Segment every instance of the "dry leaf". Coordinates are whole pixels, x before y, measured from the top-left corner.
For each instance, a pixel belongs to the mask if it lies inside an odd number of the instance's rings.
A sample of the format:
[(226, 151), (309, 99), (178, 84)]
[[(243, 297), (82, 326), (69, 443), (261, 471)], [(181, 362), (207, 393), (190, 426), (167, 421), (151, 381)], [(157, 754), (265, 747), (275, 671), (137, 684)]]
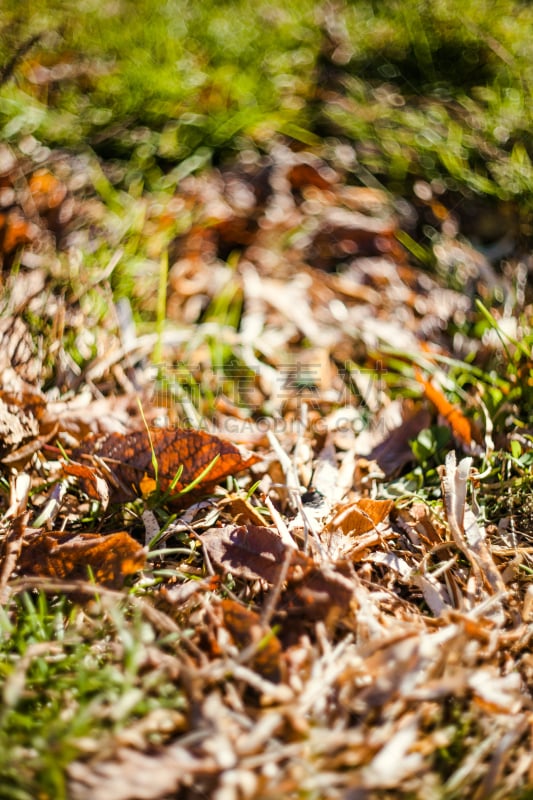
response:
[(221, 528), (211, 528), (202, 535), (202, 542), (212, 562), (225, 572), (229, 572), (234, 576), (251, 580), (262, 579), (274, 585), (277, 581), (289, 548), (294, 554), (294, 559), (304, 564), (307, 558), (284, 543), (278, 532), (270, 528), (252, 525), (240, 526), (229, 525)]
[(294, 625), (294, 618), (298, 617), (302, 621), (324, 620), (328, 623), (332, 623), (348, 613), (354, 594), (354, 587), (350, 578), (341, 571), (343, 565), (337, 564), (334, 569), (326, 565), (317, 566), (313, 565), (302, 571), (298, 569), (293, 571), (289, 579), (287, 590), (283, 593), (282, 606), (292, 618)]
[(235, 494), (231, 494), (220, 502), (220, 506), (225, 509), (227, 513), (231, 514), (232, 519), (237, 523), (245, 524), (249, 523), (254, 525), (263, 526), (265, 521), (258, 510), (252, 505), (250, 501), (239, 495)]
[(256, 645), (257, 649), (250, 661), (251, 666), (264, 678), (275, 683), (281, 681), (281, 658), (282, 650), (280, 640), (273, 634), (271, 629), (263, 625), (259, 615), (236, 601), (227, 598), (221, 602), (224, 618), (224, 625), (240, 649)]
[(97, 500), (101, 504), (103, 509), (106, 510), (109, 500), (109, 490), (106, 482), (100, 477), (96, 473), (95, 469), (86, 465), (78, 464), (74, 462), (69, 462), (62, 465), (62, 472), (66, 475), (75, 477), (80, 487), (90, 499)]
[(331, 533), (338, 530), (347, 535), (357, 536), (375, 529), (377, 525), (387, 519), (394, 505), (393, 501), (387, 500), (375, 500), (368, 498), (362, 498), (353, 503), (343, 504), (337, 507), (332, 518), (328, 523), (326, 530)]
[(1, 462), (7, 466), (20, 468), (56, 434), (58, 429), (58, 421), (47, 419), (46, 408), (46, 400), (39, 392), (25, 391), (18, 392), (4, 391), (0, 393), (0, 448)]
[(36, 419), (29, 409), (25, 409), (18, 404), (6, 402), (0, 397), (0, 436), (1, 446), (0, 453), (3, 458), (13, 451), (17, 449), (30, 439), (35, 439), (39, 432), (39, 427)]
[(415, 439), (422, 430), (430, 426), (431, 418), (427, 409), (419, 408), (413, 408), (409, 402), (403, 402), (401, 406), (401, 424), (387, 433), (386, 437), (373, 447), (367, 455), (368, 461), (375, 461), (387, 478), (395, 475), (407, 464), (413, 460), (413, 453), (409, 442)]
[(146, 551), (124, 531), (105, 535), (93, 534), (76, 534), (61, 532), (36, 532), (26, 537), (18, 562), (18, 572), (22, 574), (73, 580), (95, 579), (95, 583), (114, 588), (121, 588), (126, 577), (142, 569), (145, 563)]
[(159, 488), (163, 491), (168, 491), (181, 467), (183, 472), (173, 488), (173, 497), (192, 482), (198, 479), (202, 472), (216, 459), (215, 463), (199, 484), (203, 490), (216, 484), (228, 477), (244, 470), (260, 460), (256, 455), (243, 456), (238, 447), (225, 440), (201, 430), (169, 428), (150, 429), (150, 434), (145, 430), (136, 431), (125, 435), (112, 433), (100, 438), (88, 438), (81, 447), (73, 451), (73, 457), (77, 460), (95, 455), (102, 459), (121, 485), (121, 491), (115, 490), (112, 499), (116, 501), (130, 499), (140, 492), (144, 478), (156, 480), (152, 461), (154, 455), (157, 462)]
[(489, 551), (485, 542), (485, 531), (478, 524), (471, 510), (466, 503), (467, 484), (472, 458), (465, 458), (456, 465), (455, 451), (447, 454), (445, 467), (440, 468), (443, 495), (446, 514), (451, 533), (457, 546), (464, 554), (470, 562), (479, 587), (484, 583), (489, 586), (492, 592), (505, 594), (506, 587)]

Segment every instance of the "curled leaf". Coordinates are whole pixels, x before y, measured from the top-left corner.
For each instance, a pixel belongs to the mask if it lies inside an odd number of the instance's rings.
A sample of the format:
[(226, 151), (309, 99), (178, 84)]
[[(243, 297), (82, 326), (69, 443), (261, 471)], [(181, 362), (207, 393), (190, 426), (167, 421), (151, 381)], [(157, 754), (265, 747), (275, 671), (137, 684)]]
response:
[(96, 500), (101, 503), (103, 510), (107, 507), (109, 500), (109, 492), (107, 484), (104, 479), (97, 475), (95, 469), (85, 465), (70, 462), (63, 465), (63, 471), (66, 475), (75, 477), (81, 488), (90, 499)]

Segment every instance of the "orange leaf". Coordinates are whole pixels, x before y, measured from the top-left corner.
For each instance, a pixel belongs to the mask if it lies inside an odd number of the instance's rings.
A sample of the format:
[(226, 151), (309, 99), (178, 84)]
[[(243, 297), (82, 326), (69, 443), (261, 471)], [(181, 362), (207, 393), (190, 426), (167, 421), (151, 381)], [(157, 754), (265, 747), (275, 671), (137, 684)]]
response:
[(131, 537), (125, 532), (121, 532), (104, 535), (94, 534), (76, 534), (61, 532), (40, 532), (29, 535), (24, 543), (17, 567), (19, 573), (54, 578), (74, 580), (86, 580), (92, 576), (97, 584), (118, 588), (122, 586), (126, 577), (142, 569), (146, 558), (145, 550)]
[(36, 236), (38, 229), (24, 218), (19, 209), (15, 208), (8, 212), (6, 219), (2, 249), (4, 253), (9, 254), (21, 245), (30, 243)]
[(72, 455), (78, 459), (94, 454), (102, 458), (122, 487), (122, 492), (115, 492), (114, 500), (128, 499), (140, 491), (144, 478), (156, 478), (152, 463), (152, 446), (157, 462), (159, 487), (163, 492), (169, 489), (178, 471), (182, 466), (182, 473), (173, 490), (173, 497), (189, 484), (196, 480), (207, 467), (218, 457), (213, 466), (198, 484), (203, 490), (249, 467), (261, 459), (253, 454), (245, 458), (237, 446), (205, 431), (171, 428), (159, 428), (150, 430), (150, 437), (145, 429), (127, 434), (111, 433), (97, 439), (89, 438)]
[(440, 416), (444, 419), (451, 429), (453, 434), (458, 441), (469, 449), (472, 445), (473, 437), (473, 427), (471, 422), (459, 409), (448, 401), (441, 389), (435, 386), (429, 381), (424, 378), (418, 369), (415, 369), (415, 378), (422, 386), (427, 399), (435, 406)]
[(370, 498), (362, 498), (353, 503), (344, 504), (339, 507), (327, 526), (328, 531), (340, 530), (347, 535), (357, 536), (375, 529), (376, 525), (385, 520), (388, 516), (394, 505), (393, 501), (387, 500), (374, 500)]
[(313, 165), (308, 163), (297, 163), (287, 172), (287, 178), (293, 188), (298, 189), (307, 186), (313, 186), (323, 190), (331, 189), (332, 185), (332, 181)]
[(67, 475), (75, 477), (82, 490), (90, 498), (99, 501), (104, 509), (107, 508), (109, 497), (109, 492), (107, 484), (102, 478), (97, 475), (95, 469), (85, 465), (78, 464), (74, 462), (68, 462), (62, 466), (63, 473)]

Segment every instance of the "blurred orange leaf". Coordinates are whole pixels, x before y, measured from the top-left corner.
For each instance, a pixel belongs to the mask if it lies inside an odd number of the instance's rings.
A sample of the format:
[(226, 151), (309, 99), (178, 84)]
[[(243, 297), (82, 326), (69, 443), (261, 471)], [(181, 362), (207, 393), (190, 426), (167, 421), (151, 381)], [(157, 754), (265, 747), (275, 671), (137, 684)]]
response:
[(28, 186), (35, 204), (40, 214), (60, 205), (64, 199), (67, 193), (67, 187), (48, 171), (42, 170), (33, 174), (29, 180)]
[(24, 244), (28, 244), (35, 239), (39, 231), (36, 225), (26, 220), (19, 208), (14, 208), (5, 213), (0, 214), (0, 230), (3, 234), (2, 239), (2, 252), (7, 254), (12, 253), (15, 249)]
[(435, 407), (440, 415), (444, 419), (451, 429), (453, 434), (457, 440), (468, 448), (471, 447), (473, 439), (473, 427), (471, 422), (465, 416), (461, 410), (448, 401), (441, 389), (423, 377), (420, 371), (416, 368), (415, 373), (415, 378), (421, 385), (427, 398)]

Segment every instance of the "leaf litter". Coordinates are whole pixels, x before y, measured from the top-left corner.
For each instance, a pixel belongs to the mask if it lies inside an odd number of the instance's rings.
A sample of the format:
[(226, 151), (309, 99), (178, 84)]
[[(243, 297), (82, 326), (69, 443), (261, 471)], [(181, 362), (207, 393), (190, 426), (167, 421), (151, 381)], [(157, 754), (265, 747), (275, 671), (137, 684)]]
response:
[[(475, 394), (466, 408), (447, 397), (441, 379), (421, 377), (462, 357), (466, 344), (457, 332), (473, 308), (478, 272), (466, 291), (457, 291), (418, 267), (401, 245), (402, 217), (385, 191), (354, 186), (330, 153), (297, 152), (281, 140), (262, 156), (237, 157), (232, 167), (183, 178), (165, 213), (149, 194), (144, 198), (146, 254), (156, 264), (147, 241), (164, 215), (186, 212), (188, 221), (168, 242), (170, 262), (162, 381), (147, 361), (155, 342), (139, 335), (123, 309), (106, 325), (81, 306), (81, 283), (62, 304), (53, 288), (63, 260), (93, 232), (112, 243), (118, 232), (106, 227), (104, 206), (91, 189), (91, 165), (64, 154), (37, 168), (13, 149), (3, 151), (4, 184), (13, 191), (14, 207), (1, 221), (4, 268), (19, 257), (22, 270), (6, 287), (2, 323), (0, 419), (5, 502), (1, 528), (1, 601), (8, 616), (20, 592), (36, 590), (69, 596), (88, 619), (97, 595), (127, 609), (137, 608), (153, 629), (152, 642), (142, 644), (145, 671), (168, 677), (184, 698), (184, 714), (160, 708), (127, 725), (72, 740), (76, 755), (67, 768), (69, 798), (76, 800), (192, 798), (207, 796), (220, 800), (310, 796), (329, 798), (418, 797), (510, 797), (533, 782), (531, 748), (531, 588), (520, 566), (530, 564), (528, 538), (518, 532), (511, 546), (496, 544), (474, 496), (487, 438), (476, 429), (485, 423)], [(431, 496), (418, 495), (407, 475), (417, 461), (412, 442), (440, 421), (451, 436)], [(130, 298), (152, 312), (154, 282), (148, 269)], [(49, 320), (38, 345), (21, 312)], [(79, 367), (62, 343), (66, 330), (86, 356)], [(501, 348), (501, 340), (486, 340), (480, 363)], [(437, 254), (441, 262), (452, 257), (452, 244), (443, 240)], [(26, 194), (18, 196), (18, 171), (28, 174)], [(44, 255), (55, 258), (55, 278), (44, 270)], [(143, 401), (144, 421), (130, 395), (134, 393)], [(201, 419), (204, 431), (189, 425)]]

